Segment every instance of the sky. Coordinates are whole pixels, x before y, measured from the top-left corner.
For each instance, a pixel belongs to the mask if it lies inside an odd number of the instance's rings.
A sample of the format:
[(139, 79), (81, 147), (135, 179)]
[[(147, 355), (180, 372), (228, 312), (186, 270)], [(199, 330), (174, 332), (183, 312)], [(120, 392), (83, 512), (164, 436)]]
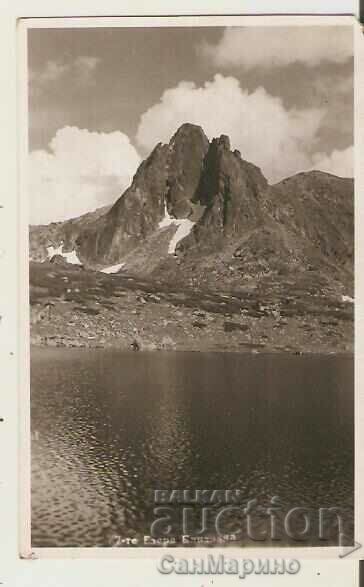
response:
[(239, 149), (243, 158), (259, 166), (271, 184), (303, 170), (318, 169), (344, 177), (353, 176), (353, 39), (351, 27), (339, 26), (249, 27), (96, 28), (28, 29), (29, 128), (29, 183), (31, 224), (40, 224), (71, 218), (115, 201), (128, 186), (139, 164), (159, 141), (167, 142), (182, 123), (191, 122), (202, 126), (209, 139), (224, 133), (230, 136), (232, 148)]

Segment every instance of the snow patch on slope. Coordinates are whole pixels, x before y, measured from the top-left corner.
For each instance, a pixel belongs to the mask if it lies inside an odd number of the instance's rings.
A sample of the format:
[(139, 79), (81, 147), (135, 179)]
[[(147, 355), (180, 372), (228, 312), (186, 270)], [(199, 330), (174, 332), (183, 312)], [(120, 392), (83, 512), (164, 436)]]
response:
[(190, 233), (195, 223), (188, 219), (178, 219), (178, 227), (176, 232), (169, 244), (168, 253), (171, 254), (175, 254), (176, 247), (178, 243)]
[(342, 295), (342, 302), (354, 303), (354, 299), (351, 297), (346, 295)]
[(106, 267), (105, 268), (100, 271), (107, 274), (117, 273), (125, 264), (126, 263), (124, 263), (120, 263), (112, 266)]
[(62, 243), (56, 248), (52, 246), (47, 247), (48, 259), (50, 259), (55, 255), (59, 255), (66, 259), (67, 262), (71, 264), (81, 265), (82, 264), (77, 255), (76, 251), (74, 250), (70, 252), (67, 252), (63, 253), (63, 243)]
[(160, 229), (166, 228), (173, 225), (178, 227), (169, 244), (168, 249), (168, 254), (175, 254), (176, 247), (178, 243), (190, 233), (195, 223), (187, 218), (181, 219), (173, 218), (169, 213), (165, 201), (165, 211), (164, 218), (160, 221), (158, 225)]

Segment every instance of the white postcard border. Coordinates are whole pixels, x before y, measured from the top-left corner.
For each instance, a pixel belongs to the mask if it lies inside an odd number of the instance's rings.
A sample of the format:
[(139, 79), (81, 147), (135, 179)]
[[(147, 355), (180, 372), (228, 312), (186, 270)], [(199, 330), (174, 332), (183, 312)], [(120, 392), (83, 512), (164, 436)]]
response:
[[(8, 113), (1, 113), (0, 118), (4, 125), (6, 145), (2, 136), (6, 167), (4, 184), (7, 191), (0, 204), (6, 203), (0, 217), (0, 245), (1, 249), (0, 266), (7, 282), (0, 295), (1, 311), (3, 315), (0, 332), (0, 347), (3, 375), (6, 392), (3, 399), (4, 421), (1, 425), (0, 437), (3, 448), (9, 446), (9, 453), (0, 477), (2, 498), (0, 509), (5, 528), (10, 529), (14, 523), (14, 514), (19, 517), (18, 502), (15, 490), (17, 485), (20, 493), (23, 511), (30, 513), (28, 497), (24, 501), (24, 492), (29, 493), (29, 474), (26, 482), (30, 451), (29, 420), (27, 416), (29, 399), (23, 395), (25, 387), (29, 391), (29, 376), (19, 368), (28, 361), (27, 340), (29, 334), (27, 296), (28, 287), (27, 238), (19, 239), (19, 228), (23, 227), (27, 215), (24, 205), (24, 177), (21, 181), (19, 198), (16, 203), (14, 195), (17, 190), (17, 168), (14, 154), (18, 148), (22, 160), (27, 150), (23, 137), (20, 145), (14, 133), (15, 105), (7, 100), (5, 104), (10, 106)], [(114, 571), (135, 568), (134, 558), (143, 558), (146, 564), (145, 569), (155, 569), (155, 564), (150, 564), (162, 555), (162, 549), (100, 549), (61, 549), (34, 549), (34, 557), (45, 559), (50, 556), (54, 560), (52, 568), (46, 560), (37, 560), (32, 572), (33, 563), (28, 560), (18, 561), (19, 551), (26, 557), (32, 554), (29, 545), (29, 526), (25, 530), (28, 538), (24, 541), (24, 518), (19, 533), (8, 534), (8, 539), (2, 551), (5, 569), (20, 564), (24, 571), (19, 571), (20, 585), (33, 583), (31, 578), (22, 584), (21, 579), (26, 576), (51, 577), (54, 572), (63, 574), (64, 579), (59, 585), (71, 584), (79, 584), (82, 573), (87, 572), (89, 579), (97, 576), (94, 564), (99, 563), (105, 568), (106, 558), (118, 558), (118, 563), (130, 561), (126, 567), (113, 567)], [(355, 493), (357, 540), (364, 541), (364, 512), (360, 513), (360, 491), (363, 495), (364, 459), (359, 449), (363, 444), (363, 434), (359, 433), (363, 423), (362, 396), (359, 383), (364, 380), (364, 347), (362, 338), (364, 274), (358, 269), (364, 265), (359, 245), (364, 223), (364, 210), (358, 194), (363, 193), (364, 181), (361, 162), (364, 145), (363, 102), (359, 88), (363, 88), (364, 47), (360, 26), (355, 24), (356, 51), (355, 135), (356, 203), (356, 348), (355, 371), (356, 393), (356, 458)], [(33, 0), (19, 10), (19, 2), (14, 1), (11, 11), (11, 26), (7, 28), (2, 44), (9, 41), (1, 60), (8, 59), (2, 71), (5, 80), (10, 79), (8, 89), (14, 101), (16, 94), (14, 75), (15, 54), (10, 35), (15, 35), (15, 20), (17, 16), (42, 16), (46, 14), (62, 14), (59, 1), (51, 5)], [(329, 562), (336, 578), (345, 568), (348, 576), (352, 573), (353, 566), (349, 560), (338, 561), (338, 549), (324, 548), (252, 549), (236, 549), (235, 556), (284, 557), (306, 559), (337, 559)], [(14, 450), (19, 420), (23, 424), (20, 442), (22, 454), (22, 467), (19, 484), (17, 455)], [(66, 557), (69, 562), (76, 557), (86, 557), (88, 561), (80, 561), (68, 575), (63, 564)], [(23, 103), (18, 109), (18, 133), (24, 126), (25, 120), (22, 113), (24, 95), (20, 98)], [(89, 14), (100, 14), (108, 9), (107, 5), (117, 6), (116, 2), (103, 2), (103, 8), (85, 11)], [(307, 2), (304, 9), (315, 11), (324, 3)], [(160, 585), (161, 577), (157, 575), (153, 578), (148, 576), (148, 585)], [(326, 5), (323, 12), (332, 12), (339, 3), (331, 2)], [(178, 548), (179, 556), (191, 556), (192, 550)], [(118, 5), (118, 14), (130, 14), (130, 9)], [(77, 2), (69, 3), (68, 14), (76, 12)], [(146, 7), (138, 5), (132, 13), (146, 13)], [(193, 549), (194, 556), (205, 555), (207, 550)], [(234, 9), (242, 3), (225, 3), (225, 12), (229, 11), (228, 4)], [(349, 558), (359, 558), (364, 555), (361, 548)], [(85, 10), (78, 2), (78, 15), (83, 14)], [(14, 398), (15, 389), (23, 390), (18, 398)], [(266, 2), (266, 12), (272, 12), (272, 6)], [(20, 40), (19, 55), (25, 49)], [(229, 555), (234, 556), (235, 549), (229, 549)], [(210, 9), (217, 6), (217, 2), (209, 4)], [(188, 584), (193, 586), (194, 582), (189, 576)], [(20, 274), (18, 263), (21, 258), (21, 268)], [(55, 558), (63, 562), (60, 567)], [(29, 439), (24, 444), (24, 435)], [(316, 568), (323, 564), (317, 561)], [(44, 570), (40, 571), (39, 563)]]

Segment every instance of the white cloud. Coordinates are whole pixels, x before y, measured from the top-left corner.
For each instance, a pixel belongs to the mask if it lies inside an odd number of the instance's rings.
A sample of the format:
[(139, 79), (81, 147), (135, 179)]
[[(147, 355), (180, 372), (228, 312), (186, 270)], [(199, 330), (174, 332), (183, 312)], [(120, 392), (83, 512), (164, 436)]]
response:
[(86, 56), (78, 56), (75, 60), (71, 66), (71, 69), (76, 76), (78, 75), (81, 76), (82, 80), (88, 82), (92, 79), (92, 75), (94, 71), (101, 61), (101, 59), (96, 57)]
[(260, 66), (267, 67), (284, 66), (296, 62), (300, 62), (310, 66), (316, 66), (325, 61), (337, 63), (343, 63), (353, 55), (353, 34), (352, 27), (334, 26), (257, 27), (237, 27), (225, 29), (221, 39), (216, 45), (205, 43), (199, 46), (198, 51), (218, 66), (242, 66), (248, 70)]
[(73, 77), (77, 84), (84, 83), (90, 83), (93, 79), (93, 73), (101, 61), (101, 58), (90, 56), (79, 56), (72, 61), (60, 60), (48, 60), (40, 70), (30, 70), (29, 73), (30, 88), (31, 92), (40, 91), (45, 88), (50, 84), (69, 76)]
[(202, 126), (209, 139), (222, 134), (230, 135), (232, 147), (240, 150), (242, 157), (261, 167), (263, 172), (269, 181), (277, 181), (301, 170), (311, 168), (312, 162), (310, 155), (322, 119), (325, 113), (324, 109), (286, 110), (281, 100), (268, 94), (264, 88), (259, 88), (250, 94), (241, 88), (237, 79), (217, 74), (211, 82), (206, 82), (201, 88), (190, 82), (181, 82), (175, 87), (164, 92), (159, 103), (154, 105), (142, 115), (137, 134), (137, 140), (145, 148), (151, 150), (158, 141), (167, 142), (179, 126), (185, 122), (191, 122)]
[(100, 62), (101, 60), (100, 58), (91, 56), (80, 56), (75, 59), (74, 64), (76, 68), (84, 69), (89, 71), (93, 71)]
[(65, 74), (68, 70), (69, 66), (64, 63), (52, 60), (48, 60), (44, 66), (42, 70), (36, 72), (32, 70), (30, 72), (30, 81), (42, 84), (43, 83), (51, 82), (57, 80)]
[(317, 153), (313, 156), (313, 168), (342, 177), (353, 177), (354, 173), (354, 148), (351, 146), (343, 150), (334, 150), (331, 154)]
[(39, 150), (31, 152), (29, 158), (29, 177), (30, 221), (33, 225), (72, 218), (101, 206), (113, 203), (130, 182), (140, 161), (140, 157), (126, 135), (120, 132), (103, 133), (93, 132), (75, 127), (65, 127), (57, 131), (49, 146), (49, 151)]

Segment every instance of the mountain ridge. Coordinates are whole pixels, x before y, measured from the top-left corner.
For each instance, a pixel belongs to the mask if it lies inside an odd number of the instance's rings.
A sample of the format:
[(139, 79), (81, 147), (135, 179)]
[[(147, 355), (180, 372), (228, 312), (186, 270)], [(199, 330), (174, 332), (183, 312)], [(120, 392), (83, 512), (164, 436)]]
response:
[[(140, 275), (152, 275), (168, 281), (189, 281), (199, 287), (205, 282), (227, 280), (227, 284), (237, 285), (248, 281), (300, 271), (320, 272), (332, 285), (353, 292), (353, 181), (317, 170), (301, 172), (270, 186), (259, 167), (243, 159), (239, 151), (231, 149), (229, 137), (222, 135), (209, 141), (200, 126), (185, 123), (174, 134), (168, 144), (159, 143), (139, 166), (130, 185), (111, 206), (62, 223), (30, 228), (30, 251), (33, 260), (46, 260), (47, 246), (59, 246), (62, 240), (65, 250), (73, 249), (86, 268), (97, 269), (118, 263), (125, 263), (123, 270)], [(161, 233), (168, 230), (168, 238), (172, 238), (183, 223), (182, 239), (178, 241), (172, 254), (168, 253), (167, 240)], [(133, 262), (133, 251), (138, 252), (138, 260)]]

